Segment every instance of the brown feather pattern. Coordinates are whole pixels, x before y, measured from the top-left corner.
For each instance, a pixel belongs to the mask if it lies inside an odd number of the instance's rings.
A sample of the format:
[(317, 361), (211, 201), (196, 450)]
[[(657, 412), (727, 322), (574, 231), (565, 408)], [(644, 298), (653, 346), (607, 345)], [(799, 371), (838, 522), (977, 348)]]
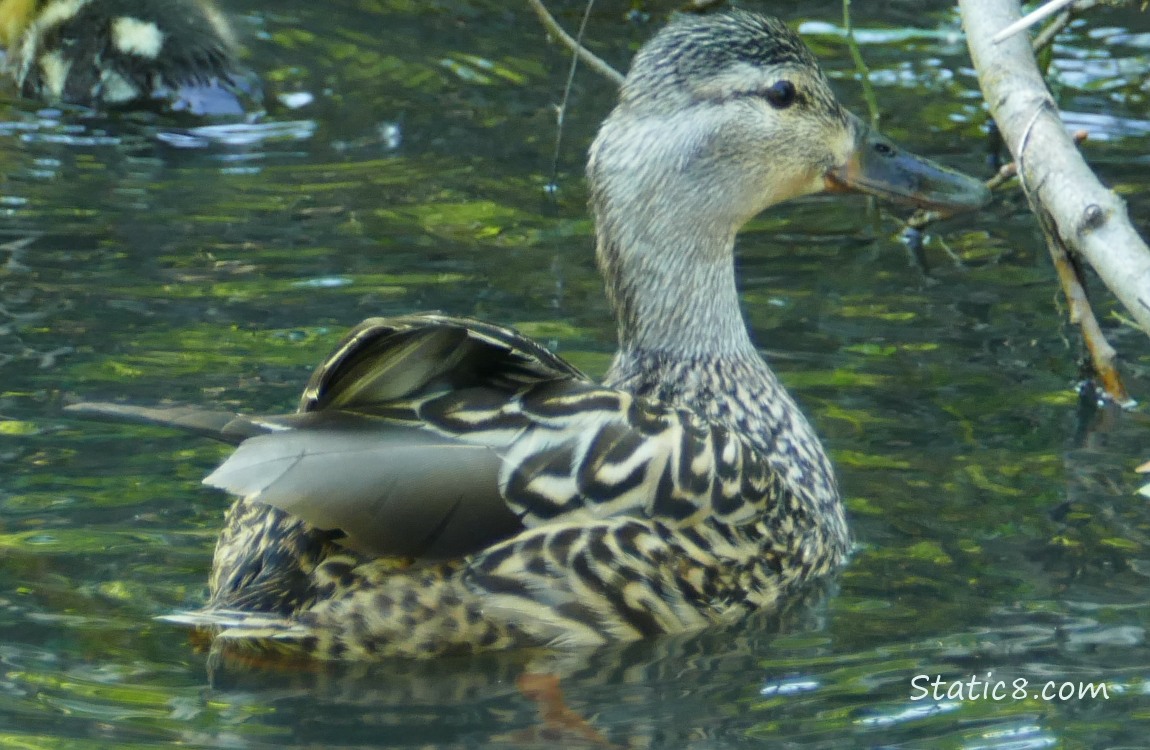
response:
[[(211, 115), (239, 115), (259, 107), (259, 87), (256, 78), (240, 64), (234, 34), (229, 23), (210, 0), (38, 0), (27, 19), (12, 19), (12, 30), (20, 29), (19, 37), (9, 40), (10, 67), (24, 96), (95, 107), (142, 106)], [(0, 14), (7, 11), (0, 2)]]
[[(592, 147), (588, 171), (597, 236), (597, 256), (619, 326), (619, 350), (603, 383), (596, 383), (561, 358), (508, 328), (434, 313), (369, 319), (353, 329), (312, 375), (294, 415), (239, 417), (93, 404), (79, 409), (175, 424), (232, 441), (249, 438), (207, 481), (238, 493), (216, 547), (208, 606), (169, 619), (214, 630), (223, 643), (287, 643), (322, 658), (423, 657), (519, 646), (583, 646), (698, 628), (778, 607), (804, 585), (835, 570), (851, 545), (832, 467), (810, 424), (752, 344), (740, 311), (733, 264), (734, 235), (744, 222), (770, 204), (818, 189), (821, 171), (840, 162), (856, 135), (805, 45), (780, 22), (734, 10), (704, 18), (679, 18), (638, 54), (616, 107)], [(784, 76), (797, 82), (796, 104), (782, 113), (759, 94)]]
[[(661, 400), (593, 383), (551, 353), (537, 359), (538, 349), (513, 331), (464, 319), (431, 314), (364, 321), (317, 371), (303, 398), (303, 408), (372, 415), (380, 420), (375, 429), (423, 429), (471, 444), (490, 445), (503, 460), (498, 492), (525, 528), (492, 546), (487, 539), (466, 561), (396, 572), (396, 555), (356, 556), (341, 547), (339, 530), (322, 531), (300, 522), (306, 511), (290, 515), (264, 504), (258, 495), (237, 501), (217, 549), (210, 606), (193, 621), (205, 624), (236, 618), (236, 610), (281, 614), (285, 609), (281, 586), (266, 586), (270, 550), (286, 557), (274, 569), (297, 569), (290, 588), (298, 592), (294, 617), (273, 627), (251, 615), (222, 631), (226, 641), (272, 634), (322, 656), (422, 656), (516, 645), (585, 645), (703, 626), (736, 618), (747, 611), (772, 606), (803, 581), (831, 570), (844, 553), (845, 528), (826, 530), (763, 453), (737, 431), (732, 409), (718, 409), (713, 421), (673, 402), (694, 399), (691, 393)], [(430, 355), (443, 365), (442, 341), (453, 343), (452, 369), (404, 360)], [(398, 375), (368, 389), (354, 382), (378, 367)], [(458, 607), (431, 607), (407, 587), (461, 602)], [(294, 418), (262, 418), (290, 425)]]

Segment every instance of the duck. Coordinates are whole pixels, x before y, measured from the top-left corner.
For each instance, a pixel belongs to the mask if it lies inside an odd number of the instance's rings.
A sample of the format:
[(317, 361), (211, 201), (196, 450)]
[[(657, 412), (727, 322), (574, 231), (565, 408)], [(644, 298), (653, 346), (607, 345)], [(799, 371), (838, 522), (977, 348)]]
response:
[(214, 553), (207, 603), (202, 608), (163, 616), (231, 646), (273, 644), (319, 659), (427, 658), (512, 648), (579, 649), (736, 622), (752, 613), (778, 610), (806, 587), (829, 577), (847, 561), (852, 543), (832, 464), (813, 427), (758, 351), (740, 309), (734, 259), (735, 234), (750, 219), (776, 203), (824, 191), (855, 191), (950, 212), (980, 208), (990, 197), (983, 182), (905, 151), (842, 107), (804, 41), (778, 19), (733, 9), (719, 14), (676, 17), (637, 51), (618, 98), (590, 147), (587, 174), (598, 264), (617, 326), (618, 349), (604, 378), (598, 382), (540, 344), (505, 326), (439, 312), (370, 318), (352, 329), (312, 374), (294, 414), (260, 416), (182, 406), (149, 407), (113, 402), (78, 403), (67, 408), (91, 415), (172, 425), (237, 446), (204, 483), (235, 495)]
[(7, 52), (7, 67), (22, 95), (50, 104), (73, 104), (95, 109), (150, 109), (201, 116), (243, 116), (259, 109), (261, 96), (257, 78), (240, 63), (236, 33), (225, 15), (209, 0), (0, 0), (0, 44)]

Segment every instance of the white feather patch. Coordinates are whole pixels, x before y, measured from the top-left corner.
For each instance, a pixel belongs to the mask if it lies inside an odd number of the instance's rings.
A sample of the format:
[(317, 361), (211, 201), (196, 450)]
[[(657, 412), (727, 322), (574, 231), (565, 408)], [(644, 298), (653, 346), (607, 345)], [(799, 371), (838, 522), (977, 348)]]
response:
[(112, 29), (113, 42), (118, 50), (125, 54), (138, 56), (146, 59), (153, 60), (157, 58), (162, 50), (165, 34), (152, 22), (126, 16), (117, 19), (113, 22)]
[(58, 0), (49, 5), (37, 19), (37, 23), (41, 31), (45, 31), (56, 25), (63, 23), (73, 18), (91, 0)]
[(44, 80), (45, 87), (51, 96), (58, 98), (62, 96), (71, 65), (70, 61), (64, 59), (60, 52), (54, 51), (43, 56), (39, 62)]
[(139, 95), (137, 87), (115, 71), (105, 70), (100, 77), (103, 88), (103, 99), (109, 103), (119, 103), (131, 101)]

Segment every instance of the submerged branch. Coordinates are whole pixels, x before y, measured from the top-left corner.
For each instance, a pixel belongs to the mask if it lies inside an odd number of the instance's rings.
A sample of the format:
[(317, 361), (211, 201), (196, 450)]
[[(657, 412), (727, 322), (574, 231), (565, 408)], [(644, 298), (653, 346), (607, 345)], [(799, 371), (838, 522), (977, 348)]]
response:
[(1045, 232), (1047, 245), (1068, 305), (1068, 316), (1071, 323), (1079, 326), (1089, 354), (1094, 372), (1106, 392), (1120, 407), (1131, 408), (1137, 404), (1129, 395), (1117, 370), (1117, 352), (1104, 336), (1088, 299), (1081, 276), (1081, 270), (1069, 254), (1065, 245), (1056, 234)]

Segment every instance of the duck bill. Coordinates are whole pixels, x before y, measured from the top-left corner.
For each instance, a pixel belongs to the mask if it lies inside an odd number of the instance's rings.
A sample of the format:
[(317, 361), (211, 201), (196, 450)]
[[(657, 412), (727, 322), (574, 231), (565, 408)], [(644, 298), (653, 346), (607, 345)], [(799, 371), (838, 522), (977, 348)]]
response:
[(827, 172), (825, 182), (827, 190), (834, 192), (853, 191), (862, 192), (899, 203), (951, 213), (979, 209), (990, 201), (990, 191), (983, 182), (901, 149), (883, 135), (852, 116), (855, 132), (854, 148), (845, 164)]

